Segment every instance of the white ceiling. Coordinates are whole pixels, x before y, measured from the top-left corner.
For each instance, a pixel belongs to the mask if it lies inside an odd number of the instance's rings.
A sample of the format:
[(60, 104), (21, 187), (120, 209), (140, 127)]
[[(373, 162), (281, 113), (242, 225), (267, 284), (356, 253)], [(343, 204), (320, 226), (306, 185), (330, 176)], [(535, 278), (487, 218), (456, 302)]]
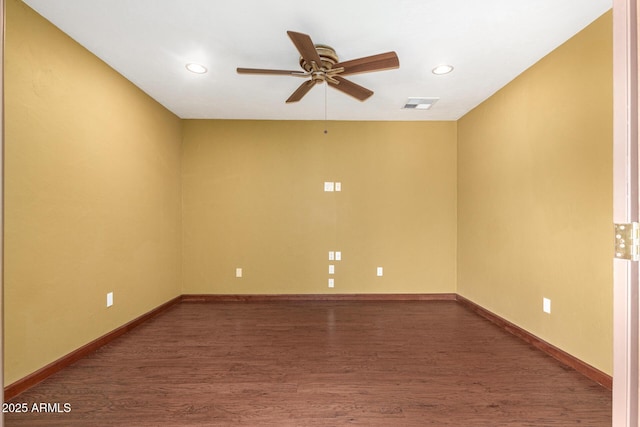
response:
[[(174, 113), (183, 118), (264, 119), (292, 119), (321, 120), (326, 117), (330, 120), (456, 120), (612, 7), (612, 0), (327, 0), (316, 2), (282, 0), (23, 0), (30, 6)], [(238, 75), (235, 67), (299, 70), (299, 55), (286, 33), (287, 29), (308, 34), (315, 43), (333, 46), (342, 61), (394, 50), (400, 59), (400, 69), (349, 76), (350, 80), (376, 92), (368, 100), (361, 102), (324, 85), (318, 85), (298, 103), (288, 104), (284, 102), (303, 80), (290, 76)], [(401, 110), (408, 97), (439, 97), (439, 101), (429, 110)], [(184, 69), (187, 62), (200, 62), (210, 70), (204, 75), (193, 74)], [(456, 68), (450, 75), (436, 76), (430, 70), (441, 63), (452, 64)]]

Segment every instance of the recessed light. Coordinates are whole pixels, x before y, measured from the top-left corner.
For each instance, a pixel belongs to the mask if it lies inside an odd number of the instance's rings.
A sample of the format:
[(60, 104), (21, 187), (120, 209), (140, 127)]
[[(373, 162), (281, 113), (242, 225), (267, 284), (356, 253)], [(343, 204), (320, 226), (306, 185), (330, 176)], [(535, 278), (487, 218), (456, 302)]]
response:
[(439, 65), (432, 69), (432, 73), (437, 75), (441, 75), (451, 73), (449, 72), (453, 71), (454, 67), (450, 65), (442, 64), (443, 65)]
[(203, 74), (207, 72), (208, 71), (206, 67), (200, 64), (196, 63), (187, 63), (186, 66), (187, 70), (194, 73), (199, 74)]

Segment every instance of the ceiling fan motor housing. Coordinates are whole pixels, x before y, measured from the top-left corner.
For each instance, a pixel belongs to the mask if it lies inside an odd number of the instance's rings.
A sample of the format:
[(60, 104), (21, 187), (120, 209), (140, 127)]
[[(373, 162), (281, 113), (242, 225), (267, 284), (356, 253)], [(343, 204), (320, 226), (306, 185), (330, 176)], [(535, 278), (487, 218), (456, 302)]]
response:
[(311, 73), (312, 79), (319, 83), (325, 80), (325, 72), (331, 70), (334, 64), (338, 63), (338, 57), (334, 49), (330, 46), (318, 44), (319, 45), (315, 45), (316, 50), (321, 60), (321, 64), (317, 64), (319, 68), (315, 71), (311, 63), (307, 62), (303, 57), (300, 57), (299, 64), (305, 71)]

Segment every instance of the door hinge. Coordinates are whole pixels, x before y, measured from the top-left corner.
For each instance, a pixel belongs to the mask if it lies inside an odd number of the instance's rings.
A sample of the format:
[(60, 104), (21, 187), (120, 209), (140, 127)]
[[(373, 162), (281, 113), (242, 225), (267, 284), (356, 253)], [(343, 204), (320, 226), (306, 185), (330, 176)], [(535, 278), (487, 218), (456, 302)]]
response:
[(640, 225), (637, 221), (632, 223), (614, 224), (615, 228), (615, 258), (637, 261), (640, 260)]

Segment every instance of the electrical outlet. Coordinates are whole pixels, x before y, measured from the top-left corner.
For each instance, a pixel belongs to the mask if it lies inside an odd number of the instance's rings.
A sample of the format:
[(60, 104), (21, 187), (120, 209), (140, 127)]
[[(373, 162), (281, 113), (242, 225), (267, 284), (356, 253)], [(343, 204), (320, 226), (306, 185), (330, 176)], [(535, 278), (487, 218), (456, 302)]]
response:
[(106, 298), (106, 307), (111, 307), (113, 304), (113, 292), (108, 292)]
[(329, 278), (328, 281), (328, 287), (330, 288), (334, 288), (334, 280), (333, 278)]
[(383, 276), (383, 267), (377, 267), (376, 273), (378, 277)]
[(333, 265), (329, 265), (328, 268), (329, 266), (328, 270), (328, 274), (334, 274), (335, 272), (335, 266)]
[(336, 251), (335, 254), (335, 259), (336, 261), (340, 261), (341, 259), (341, 251)]
[(543, 311), (546, 313), (550, 314), (551, 312), (551, 300), (547, 298), (543, 298)]
[(335, 259), (335, 252), (333, 251), (329, 251), (328, 254), (328, 259), (332, 261), (333, 260)]
[(235, 276), (236, 278), (240, 278), (244, 275), (243, 274), (242, 268), (236, 268)]

